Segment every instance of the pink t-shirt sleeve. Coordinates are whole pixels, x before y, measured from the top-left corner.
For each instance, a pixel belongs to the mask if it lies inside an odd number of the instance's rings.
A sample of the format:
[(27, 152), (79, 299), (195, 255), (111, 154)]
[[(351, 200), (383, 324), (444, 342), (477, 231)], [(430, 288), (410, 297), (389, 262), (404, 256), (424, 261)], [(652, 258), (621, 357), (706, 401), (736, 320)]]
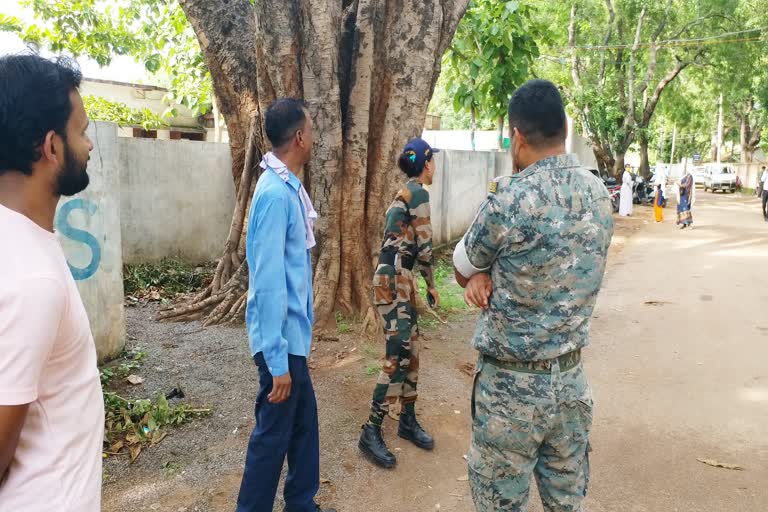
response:
[(57, 338), (60, 324), (67, 307), (67, 296), (61, 284), (50, 278), (31, 278), (10, 283), (0, 287), (0, 405), (21, 405), (33, 402), (38, 399), (38, 386), (41, 374)]

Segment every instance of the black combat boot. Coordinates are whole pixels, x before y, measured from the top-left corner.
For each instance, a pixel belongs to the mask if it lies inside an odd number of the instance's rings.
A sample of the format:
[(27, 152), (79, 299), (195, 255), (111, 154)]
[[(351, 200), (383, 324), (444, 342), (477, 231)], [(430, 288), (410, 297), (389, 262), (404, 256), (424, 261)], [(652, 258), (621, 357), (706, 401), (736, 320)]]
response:
[(418, 447), (427, 450), (432, 450), (434, 447), (434, 441), (431, 435), (424, 430), (418, 422), (414, 411), (409, 412), (404, 410), (401, 412), (398, 433), (399, 437), (410, 441)]
[(387, 448), (382, 436), (381, 427), (369, 424), (365, 424), (363, 428), (358, 444), (359, 448), (371, 461), (380, 466), (389, 469), (396, 466), (396, 458)]

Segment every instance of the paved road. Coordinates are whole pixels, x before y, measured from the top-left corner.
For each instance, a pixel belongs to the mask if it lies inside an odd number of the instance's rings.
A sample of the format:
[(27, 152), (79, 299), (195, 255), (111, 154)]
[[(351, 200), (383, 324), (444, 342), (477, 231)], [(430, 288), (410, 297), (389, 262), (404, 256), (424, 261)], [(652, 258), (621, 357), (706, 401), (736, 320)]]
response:
[[(699, 193), (694, 213), (695, 230), (678, 231), (671, 207), (666, 210), (666, 223), (648, 226), (630, 240), (610, 265), (593, 324), (593, 342), (586, 358), (597, 405), (593, 439), (593, 476), (588, 509), (592, 512), (638, 511), (708, 511), (768, 512), (768, 278), (768, 223), (763, 222), (757, 201), (737, 196)], [(698, 457), (739, 464), (745, 471), (718, 469), (696, 461)]]

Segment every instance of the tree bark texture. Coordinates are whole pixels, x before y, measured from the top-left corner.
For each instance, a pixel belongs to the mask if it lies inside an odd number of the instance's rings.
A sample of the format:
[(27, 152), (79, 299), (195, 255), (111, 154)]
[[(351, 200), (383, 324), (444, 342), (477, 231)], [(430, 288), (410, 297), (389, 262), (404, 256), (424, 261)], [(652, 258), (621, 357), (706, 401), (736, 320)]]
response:
[(646, 179), (650, 177), (649, 150), (649, 144), (647, 132), (645, 130), (641, 130), (638, 134), (638, 138), (640, 150), (640, 156), (641, 158), (640, 163), (639, 174)]
[(303, 98), (315, 124), (316, 141), (312, 160), (299, 177), (311, 195), (318, 215), (314, 261), (315, 312), (318, 328), (328, 327), (336, 311), (373, 320), (369, 284), (379, 248), (384, 211), (404, 180), (396, 165), (396, 157), (407, 139), (422, 134), (427, 107), (440, 71), (441, 57), (449, 45), (469, 0), (256, 0), (252, 6), (251, 0), (181, 0), (182, 6), (197, 35), (212, 76), (219, 107), (228, 125), (237, 202), (228, 239), (212, 285), (195, 299), (161, 313), (160, 319), (204, 318), (207, 324), (242, 319), (248, 276), (244, 242), (249, 205), (259, 174), (258, 161), (270, 148), (264, 132), (264, 113), (274, 100), (281, 97)]

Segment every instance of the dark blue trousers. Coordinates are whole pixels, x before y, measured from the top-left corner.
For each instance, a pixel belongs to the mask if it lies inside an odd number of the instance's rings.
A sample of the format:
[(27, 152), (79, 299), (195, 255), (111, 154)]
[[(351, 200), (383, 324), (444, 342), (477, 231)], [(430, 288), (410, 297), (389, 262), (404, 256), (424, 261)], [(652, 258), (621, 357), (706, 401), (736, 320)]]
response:
[(289, 370), (292, 382), (289, 400), (279, 404), (271, 404), (267, 398), (272, 389), (273, 381), (262, 353), (253, 356), (259, 371), (260, 387), (255, 406), (256, 425), (251, 435), (246, 456), (245, 467), (237, 504), (237, 512), (272, 512), (279, 480), (286, 455), (288, 460), (288, 471), (284, 492), (286, 512), (316, 512), (314, 497), (319, 489), (319, 440), (317, 406), (306, 358), (289, 354)]

